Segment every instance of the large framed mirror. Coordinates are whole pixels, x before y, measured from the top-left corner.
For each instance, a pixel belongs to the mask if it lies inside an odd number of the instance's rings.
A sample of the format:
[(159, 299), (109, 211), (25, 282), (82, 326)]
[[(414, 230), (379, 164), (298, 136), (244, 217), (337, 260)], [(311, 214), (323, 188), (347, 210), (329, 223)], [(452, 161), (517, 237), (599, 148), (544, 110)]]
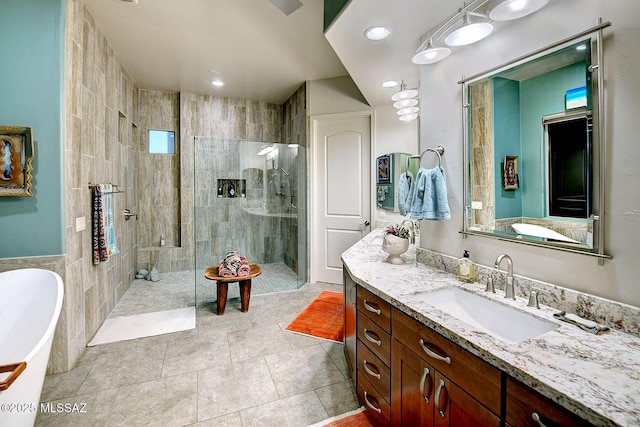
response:
[(595, 27), (509, 63), (461, 81), (462, 87), (464, 127), (464, 151), (468, 167), (464, 179), (465, 214), (462, 234), (478, 235), (596, 256), (602, 260), (609, 257), (603, 250), (604, 229), (603, 225), (605, 149), (603, 111), (602, 30), (611, 23), (600, 23)]

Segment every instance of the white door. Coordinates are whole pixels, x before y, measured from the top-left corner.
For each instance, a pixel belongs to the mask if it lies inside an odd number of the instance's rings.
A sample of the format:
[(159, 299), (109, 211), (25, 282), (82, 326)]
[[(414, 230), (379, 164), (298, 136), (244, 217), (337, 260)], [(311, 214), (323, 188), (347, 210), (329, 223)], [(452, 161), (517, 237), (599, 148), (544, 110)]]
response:
[(311, 280), (333, 283), (343, 283), (341, 254), (365, 235), (370, 230), (369, 225), (371, 214), (371, 168), (372, 112), (366, 112), (316, 116), (312, 118), (314, 181), (312, 203), (312, 232), (310, 248), (311, 256)]

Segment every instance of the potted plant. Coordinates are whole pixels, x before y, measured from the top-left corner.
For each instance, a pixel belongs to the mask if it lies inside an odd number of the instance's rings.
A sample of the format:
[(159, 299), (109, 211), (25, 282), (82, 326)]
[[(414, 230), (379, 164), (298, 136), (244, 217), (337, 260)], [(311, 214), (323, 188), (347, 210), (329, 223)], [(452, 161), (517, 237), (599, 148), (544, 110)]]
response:
[(383, 239), (382, 250), (390, 255), (388, 256), (386, 261), (392, 264), (403, 264), (405, 261), (400, 255), (407, 251), (410, 243), (411, 233), (411, 229), (401, 224), (393, 224), (393, 225), (386, 227), (383, 233)]

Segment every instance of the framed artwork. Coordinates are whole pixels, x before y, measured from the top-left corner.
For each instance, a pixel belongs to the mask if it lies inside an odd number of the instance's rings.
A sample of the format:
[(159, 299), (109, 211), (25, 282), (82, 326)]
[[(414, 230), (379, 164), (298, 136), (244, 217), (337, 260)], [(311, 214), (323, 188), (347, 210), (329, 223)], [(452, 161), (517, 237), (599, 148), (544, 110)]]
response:
[(32, 196), (32, 177), (34, 153), (32, 134), (31, 128), (18, 126), (0, 126), (0, 196)]
[(503, 182), (505, 190), (515, 190), (519, 188), (518, 161), (518, 156), (506, 156), (503, 165)]
[(377, 158), (377, 183), (391, 183), (391, 163), (389, 155), (384, 155)]

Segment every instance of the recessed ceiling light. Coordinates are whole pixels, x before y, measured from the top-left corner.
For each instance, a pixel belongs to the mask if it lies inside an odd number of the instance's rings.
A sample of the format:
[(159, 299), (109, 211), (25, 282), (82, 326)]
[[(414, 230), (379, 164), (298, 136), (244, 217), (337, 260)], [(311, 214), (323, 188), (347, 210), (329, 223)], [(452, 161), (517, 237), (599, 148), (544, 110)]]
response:
[(367, 39), (376, 41), (385, 39), (389, 36), (390, 32), (389, 28), (382, 26), (373, 26), (366, 29), (364, 34)]
[(386, 88), (389, 88), (398, 86), (398, 82), (394, 80), (386, 80), (381, 83), (382, 86)]
[(224, 84), (224, 82), (220, 79), (215, 79), (212, 81), (212, 85), (219, 87), (223, 86)]

